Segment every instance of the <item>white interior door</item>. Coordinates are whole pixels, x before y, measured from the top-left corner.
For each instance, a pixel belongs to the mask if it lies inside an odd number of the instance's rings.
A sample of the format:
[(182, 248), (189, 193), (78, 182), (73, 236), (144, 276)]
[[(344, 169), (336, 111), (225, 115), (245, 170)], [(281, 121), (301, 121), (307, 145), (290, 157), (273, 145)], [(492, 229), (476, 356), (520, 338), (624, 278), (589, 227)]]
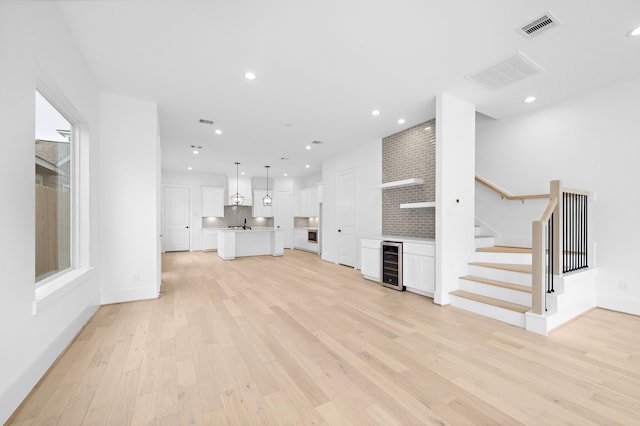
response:
[(164, 234), (165, 242), (165, 251), (188, 251), (190, 248), (190, 189), (187, 187), (179, 187), (167, 186), (164, 191), (165, 215), (165, 230)]
[(357, 250), (356, 231), (355, 227), (356, 223), (356, 211), (355, 207), (356, 189), (356, 175), (355, 171), (348, 171), (337, 174), (336, 202), (337, 208), (337, 230), (339, 250), (338, 255), (338, 263), (345, 265), (355, 267), (356, 263)]
[(291, 191), (277, 191), (275, 195), (275, 199), (273, 203), (274, 211), (274, 228), (284, 231), (284, 248), (292, 248), (293, 233), (293, 216), (292, 193)]

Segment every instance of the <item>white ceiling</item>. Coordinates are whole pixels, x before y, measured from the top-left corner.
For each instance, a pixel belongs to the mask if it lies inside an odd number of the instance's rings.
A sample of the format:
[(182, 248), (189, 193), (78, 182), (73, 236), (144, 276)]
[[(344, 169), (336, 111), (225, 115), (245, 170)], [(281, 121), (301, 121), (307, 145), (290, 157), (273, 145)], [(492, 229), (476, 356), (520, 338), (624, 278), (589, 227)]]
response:
[[(235, 160), (250, 175), (263, 176), (265, 164), (271, 164), (271, 176), (277, 177), (286, 172), (294, 178), (321, 172), (321, 161), (357, 145), (374, 141), (435, 117), (435, 95), (445, 91), (476, 104), (478, 111), (498, 119), (562, 101), (575, 96), (640, 76), (640, 39), (625, 37), (627, 31), (640, 24), (640, 1), (636, 0), (386, 0), (338, 0), (95, 1), (55, 1), (58, 9), (103, 91), (158, 102), (164, 170), (184, 170), (191, 165), (195, 171), (235, 174)], [(464, 78), (520, 51), (543, 68), (544, 72), (492, 93)], [(561, 25), (529, 41), (514, 29), (549, 11), (558, 19)], [(259, 77), (251, 82), (242, 77), (248, 69)], [(190, 144), (204, 147), (198, 157), (191, 153)], [(521, 99), (534, 94), (538, 101), (525, 105)], [(199, 118), (214, 120), (213, 127), (198, 123)], [(304, 148), (314, 140), (324, 141), (323, 145)], [(371, 115), (373, 108), (382, 111), (378, 118)], [(214, 135), (214, 128), (222, 129), (222, 135)], [(396, 121), (405, 118), (404, 126)]]

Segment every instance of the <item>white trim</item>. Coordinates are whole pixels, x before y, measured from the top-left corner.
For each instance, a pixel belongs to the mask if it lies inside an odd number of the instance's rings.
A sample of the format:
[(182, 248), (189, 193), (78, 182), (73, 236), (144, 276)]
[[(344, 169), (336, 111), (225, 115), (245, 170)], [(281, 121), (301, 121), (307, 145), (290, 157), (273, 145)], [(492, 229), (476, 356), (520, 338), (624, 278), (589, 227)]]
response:
[(101, 301), (102, 305), (133, 301), (142, 300), (155, 299), (159, 297), (156, 285), (151, 286), (137, 287), (124, 289), (101, 291)]
[(611, 294), (605, 294), (599, 293), (596, 297), (596, 305), (597, 307), (634, 315), (640, 315), (640, 298), (632, 298)]
[(35, 289), (35, 298), (32, 305), (32, 315), (35, 316), (51, 305), (62, 296), (68, 293), (80, 284), (88, 281), (92, 268), (84, 269), (73, 269), (66, 272), (60, 276)]
[(16, 380), (7, 387), (4, 393), (0, 395), (0, 399), (3, 407), (18, 407), (65, 349), (99, 308), (97, 301), (94, 305), (86, 307), (51, 343), (48, 347), (43, 350), (29, 367), (23, 370)]

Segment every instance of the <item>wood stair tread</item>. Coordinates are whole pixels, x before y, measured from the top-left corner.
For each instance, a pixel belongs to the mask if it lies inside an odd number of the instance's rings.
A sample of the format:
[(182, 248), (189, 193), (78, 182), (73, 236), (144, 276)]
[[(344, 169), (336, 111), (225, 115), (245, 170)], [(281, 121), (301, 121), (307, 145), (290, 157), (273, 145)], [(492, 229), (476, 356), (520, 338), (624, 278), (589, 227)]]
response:
[(471, 265), (490, 268), (522, 273), (531, 274), (532, 272), (532, 265), (524, 264), (518, 264), (496, 263), (472, 262)]
[(480, 295), (462, 290), (456, 290), (449, 293), (452, 295), (471, 300), (489, 305), (516, 312), (521, 313), (526, 313), (532, 309), (529, 307), (501, 300), (485, 296)]
[(524, 247), (506, 246), (493, 246), (491, 247), (485, 247), (477, 248), (476, 251), (479, 252), (507, 253), (531, 254), (533, 249)]
[(494, 286), (528, 293), (532, 293), (531, 287), (526, 286), (517, 284), (480, 277), (468, 275), (459, 277), (461, 279), (478, 282), (485, 284)]

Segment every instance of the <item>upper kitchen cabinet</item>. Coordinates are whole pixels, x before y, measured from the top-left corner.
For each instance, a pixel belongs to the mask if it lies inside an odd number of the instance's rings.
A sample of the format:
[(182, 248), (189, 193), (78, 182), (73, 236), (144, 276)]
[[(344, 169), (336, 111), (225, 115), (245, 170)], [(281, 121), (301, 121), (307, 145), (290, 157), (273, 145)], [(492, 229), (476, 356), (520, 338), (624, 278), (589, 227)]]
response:
[(319, 216), (319, 186), (314, 186), (306, 188), (299, 190), (300, 198), (300, 204), (299, 217), (315, 217)]
[(225, 188), (219, 187), (202, 187), (202, 217), (224, 217), (225, 193)]
[[(267, 194), (266, 190), (253, 189), (253, 200), (255, 200), (253, 204), (253, 208), (252, 217), (273, 217), (273, 206), (264, 206), (262, 200)], [(274, 195), (273, 193), (269, 194), (273, 197)]]

